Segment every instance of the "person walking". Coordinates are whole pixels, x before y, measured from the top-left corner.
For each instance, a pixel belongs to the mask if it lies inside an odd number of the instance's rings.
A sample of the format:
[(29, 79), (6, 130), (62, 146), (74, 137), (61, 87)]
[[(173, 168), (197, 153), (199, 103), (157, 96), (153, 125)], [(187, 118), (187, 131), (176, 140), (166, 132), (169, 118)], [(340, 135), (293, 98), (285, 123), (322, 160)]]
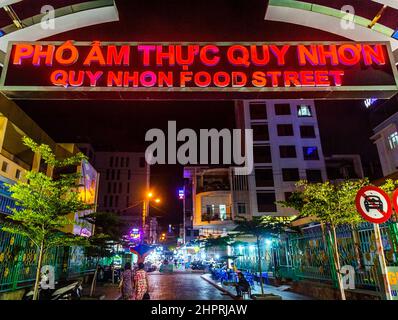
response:
[(138, 270), (135, 272), (134, 277), (134, 289), (135, 293), (134, 298), (136, 300), (143, 300), (144, 296), (147, 300), (149, 295), (148, 296), (149, 285), (147, 272), (144, 269), (144, 262), (143, 264), (142, 262), (138, 264)]
[(131, 263), (127, 262), (125, 265), (124, 271), (122, 272), (121, 279), (119, 286), (121, 290), (123, 300), (129, 300), (132, 298), (133, 294), (133, 283), (134, 279), (133, 274), (131, 267)]

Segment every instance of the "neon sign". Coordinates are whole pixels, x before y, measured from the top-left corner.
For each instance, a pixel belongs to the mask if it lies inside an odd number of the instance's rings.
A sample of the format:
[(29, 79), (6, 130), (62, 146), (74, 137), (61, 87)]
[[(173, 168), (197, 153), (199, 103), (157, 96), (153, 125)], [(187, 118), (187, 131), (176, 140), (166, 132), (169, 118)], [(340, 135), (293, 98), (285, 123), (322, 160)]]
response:
[(148, 98), (162, 99), (186, 97), (191, 98), (244, 98), (282, 96), (321, 98), (323, 97), (368, 98), (371, 91), (376, 98), (389, 97), (397, 92), (397, 75), (390, 48), (388, 43), (357, 43), (353, 42), (311, 43), (142, 43), (75, 42), (66, 42), (36, 42), (12, 43), (7, 55), (0, 85), (0, 89), (10, 98), (44, 96), (57, 99), (75, 97), (80, 99), (107, 98), (143, 99)]
[(374, 104), (374, 103), (378, 101), (378, 99), (376, 98), (367, 98), (369, 99), (365, 99), (364, 102), (366, 108), (368, 108)]
[(185, 196), (184, 189), (182, 188), (183, 189), (178, 189), (178, 196), (180, 200), (183, 200)]

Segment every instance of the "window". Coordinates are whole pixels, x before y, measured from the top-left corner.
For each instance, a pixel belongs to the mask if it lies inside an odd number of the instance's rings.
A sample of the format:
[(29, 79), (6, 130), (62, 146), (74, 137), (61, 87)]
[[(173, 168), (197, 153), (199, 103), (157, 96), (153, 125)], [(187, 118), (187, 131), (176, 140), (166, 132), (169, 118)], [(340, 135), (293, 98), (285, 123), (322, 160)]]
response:
[(146, 163), (145, 158), (146, 157), (140, 157), (139, 162), (139, 167), (144, 168), (145, 166), (145, 161)]
[(107, 197), (105, 194), (104, 199), (104, 207), (107, 207)]
[(299, 172), (298, 168), (283, 168), (282, 171), (283, 181), (296, 181), (300, 180), (299, 173)]
[(319, 157), (317, 147), (313, 146), (314, 147), (303, 147), (303, 150), (304, 160), (319, 160)]
[(298, 106), (297, 107), (297, 113), (298, 117), (312, 117), (311, 107), (307, 105), (300, 105)]
[(390, 148), (391, 149), (393, 149), (397, 147), (398, 145), (398, 133), (396, 130), (395, 132), (391, 134), (388, 136), (388, 140)]
[(255, 176), (256, 186), (259, 187), (270, 187), (274, 186), (273, 173), (271, 168), (256, 168), (255, 171)]
[(253, 133), (253, 140), (256, 141), (265, 141), (269, 140), (269, 136), (268, 127), (267, 125), (252, 125)]
[(111, 177), (113, 181), (115, 178), (115, 171), (116, 170), (112, 169), (112, 172)]
[(127, 193), (131, 192), (130, 191), (130, 184), (131, 183), (127, 182)]
[(113, 187), (113, 193), (117, 193), (116, 192), (117, 185), (116, 182), (114, 182)]
[(294, 145), (281, 145), (280, 147), (279, 145), (280, 157), (281, 158), (295, 158), (297, 157), (296, 153), (296, 149)]
[(250, 103), (250, 107), (249, 105), (250, 111), (250, 116), (252, 120), (267, 119), (266, 103)]
[(276, 202), (275, 193), (257, 193), (257, 203), (258, 211), (261, 212), (276, 212), (276, 207), (275, 200)]
[(109, 174), (110, 172), (108, 168), (106, 171), (106, 179), (109, 180), (109, 176), (111, 176)]
[(315, 133), (314, 126), (308, 125), (302, 125), (304, 126), (300, 126), (300, 132), (301, 138), (315, 138)]
[(126, 207), (129, 207), (129, 196), (126, 196)]
[(277, 127), (278, 136), (292, 136), (294, 135), (293, 126), (290, 124), (278, 124)]
[(118, 189), (119, 193), (122, 193), (122, 184), (123, 183), (119, 182), (119, 191)]
[(116, 208), (118, 205), (119, 197), (117, 196), (115, 196), (115, 204)]
[(110, 193), (111, 193), (111, 182), (108, 182), (107, 192)]
[(126, 157), (126, 167), (129, 167), (129, 161), (130, 163), (129, 158), (129, 157)]
[(121, 157), (121, 161), (120, 166), (123, 167), (124, 167), (124, 157)]
[(322, 179), (322, 175), (321, 170), (317, 170), (309, 169), (305, 171), (307, 172), (306, 173), (308, 182), (315, 183), (324, 181)]
[(113, 205), (113, 198), (112, 194), (109, 198), (109, 207), (112, 207)]
[(238, 214), (246, 214), (246, 203), (237, 203), (237, 210)]
[(118, 167), (119, 163), (119, 157), (116, 157), (115, 160), (115, 167)]
[(117, 180), (121, 179), (120, 178), (120, 169), (118, 169), (117, 172)]
[(276, 104), (274, 105), (275, 109), (275, 115), (291, 115), (290, 104)]
[(113, 155), (112, 157), (111, 155), (110, 160), (109, 166), (112, 167), (113, 167)]
[(257, 163), (270, 163), (272, 162), (271, 157), (271, 153), (270, 146), (254, 146), (253, 149), (253, 154), (254, 162)]
[(15, 177), (16, 179), (20, 179), (21, 175), (21, 171), (18, 169), (16, 169)]
[(4, 172), (7, 172), (8, 168), (8, 163), (4, 161), (3, 161), (2, 165), (2, 169), (0, 169)]

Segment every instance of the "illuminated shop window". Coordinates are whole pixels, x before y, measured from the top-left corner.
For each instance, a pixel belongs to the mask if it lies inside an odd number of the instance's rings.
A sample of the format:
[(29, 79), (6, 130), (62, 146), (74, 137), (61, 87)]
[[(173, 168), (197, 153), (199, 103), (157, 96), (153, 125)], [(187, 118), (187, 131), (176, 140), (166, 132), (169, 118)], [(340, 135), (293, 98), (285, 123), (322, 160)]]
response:
[(298, 117), (312, 117), (312, 115), (310, 106), (306, 105), (301, 105), (297, 106), (297, 111)]
[(227, 219), (227, 216), (226, 205), (222, 205), (224, 204), (220, 205), (219, 206), (220, 216), (220, 220), (223, 221)]
[(397, 147), (398, 145), (398, 133), (396, 130), (395, 132), (389, 135), (388, 139), (390, 148), (393, 149)]

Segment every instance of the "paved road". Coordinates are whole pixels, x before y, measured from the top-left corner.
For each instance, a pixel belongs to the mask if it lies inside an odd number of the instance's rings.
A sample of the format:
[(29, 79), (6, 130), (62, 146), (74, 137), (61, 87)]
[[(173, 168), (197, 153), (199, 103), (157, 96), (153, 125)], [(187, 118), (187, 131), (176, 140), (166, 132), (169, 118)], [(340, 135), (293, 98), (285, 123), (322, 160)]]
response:
[(165, 274), (151, 274), (150, 272), (149, 277), (151, 299), (156, 300), (232, 300), (230, 296), (224, 295), (220, 291), (200, 277), (200, 274), (183, 273)]

